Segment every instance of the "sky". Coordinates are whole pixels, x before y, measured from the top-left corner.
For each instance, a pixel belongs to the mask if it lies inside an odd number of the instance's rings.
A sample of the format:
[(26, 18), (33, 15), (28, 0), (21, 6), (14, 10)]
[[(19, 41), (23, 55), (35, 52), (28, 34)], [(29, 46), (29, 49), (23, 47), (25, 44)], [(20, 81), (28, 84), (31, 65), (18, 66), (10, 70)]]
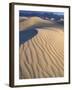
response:
[(64, 15), (64, 12), (55, 12), (54, 14), (60, 15)]
[(58, 15), (64, 15), (64, 13), (62, 12), (48, 12), (36, 11), (26, 11), (20, 10), (19, 15), (22, 16), (39, 16), (37, 15), (44, 16), (51, 14), (50, 13)]

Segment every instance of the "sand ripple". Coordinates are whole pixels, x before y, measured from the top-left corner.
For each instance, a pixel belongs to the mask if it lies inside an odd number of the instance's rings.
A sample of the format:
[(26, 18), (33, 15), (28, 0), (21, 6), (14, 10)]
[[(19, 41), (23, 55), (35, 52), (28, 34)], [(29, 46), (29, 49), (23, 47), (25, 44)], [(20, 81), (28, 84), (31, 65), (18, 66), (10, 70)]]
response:
[(31, 39), (26, 42), (23, 44), (21, 44), (20, 49), (19, 58), (20, 58), (19, 62), (20, 60), (20, 79), (36, 78), (40, 78), (53, 77), (63, 77), (64, 75), (64, 32), (61, 30), (56, 30), (55, 28), (51, 30), (45, 29), (36, 29), (38, 30), (38, 34)]

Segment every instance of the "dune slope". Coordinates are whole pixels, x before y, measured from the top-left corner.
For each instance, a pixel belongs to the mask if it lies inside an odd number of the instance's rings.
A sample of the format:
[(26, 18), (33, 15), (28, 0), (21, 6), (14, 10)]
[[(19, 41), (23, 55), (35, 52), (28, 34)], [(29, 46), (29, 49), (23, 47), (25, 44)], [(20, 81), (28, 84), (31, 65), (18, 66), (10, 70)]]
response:
[(20, 79), (25, 79), (36, 78), (40, 78), (55, 77), (63, 77), (64, 75), (64, 32), (60, 29), (53, 28), (49, 28), (43, 29), (45, 28), (39, 28), (38, 30), (37, 28), (38, 34), (31, 39), (26, 42), (25, 43), (20, 45), (19, 53), (20, 73)]
[(33, 28), (38, 27), (49, 27), (54, 25), (55, 27), (56, 25), (56, 23), (52, 21), (48, 20), (45, 20), (39, 17), (32, 17), (28, 19), (24, 21), (24, 19), (21, 23), (20, 21), (19, 30), (22, 31), (23, 31), (31, 27), (35, 27)]

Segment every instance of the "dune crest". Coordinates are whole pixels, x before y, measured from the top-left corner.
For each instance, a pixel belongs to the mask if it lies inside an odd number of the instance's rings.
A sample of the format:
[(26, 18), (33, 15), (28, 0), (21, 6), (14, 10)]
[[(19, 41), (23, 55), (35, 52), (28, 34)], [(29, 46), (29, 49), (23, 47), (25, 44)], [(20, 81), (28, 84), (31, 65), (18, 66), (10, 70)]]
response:
[(49, 26), (54, 25), (54, 22), (49, 20), (45, 20), (39, 17), (31, 17), (25, 21), (19, 23), (21, 24), (18, 26), (20, 26), (19, 29), (20, 31), (24, 31), (26, 29), (34, 26), (39, 27), (43, 27), (44, 25), (48, 26), (51, 25)]

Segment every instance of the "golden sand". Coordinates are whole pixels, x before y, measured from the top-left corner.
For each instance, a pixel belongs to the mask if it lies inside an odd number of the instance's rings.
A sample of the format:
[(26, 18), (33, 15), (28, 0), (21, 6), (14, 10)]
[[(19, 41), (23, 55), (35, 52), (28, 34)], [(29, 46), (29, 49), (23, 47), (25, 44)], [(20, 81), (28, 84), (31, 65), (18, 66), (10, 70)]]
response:
[(39, 31), (39, 33), (33, 38), (20, 46), (20, 67), (21, 71), (20, 78), (37, 78), (41, 77), (39, 78), (43, 77), (41, 78), (50, 77), (62, 77), (64, 74), (64, 51), (63, 53), (64, 48), (63, 46), (64, 42), (63, 40), (64, 36), (63, 31), (57, 31), (41, 30), (43, 31)]
[(44, 28), (36, 28), (36, 29), (38, 32), (38, 34), (31, 39), (26, 42), (23, 44), (21, 44), (19, 51), (20, 52), (19, 55), (20, 61), (19, 59), (20, 67), (20, 79), (24, 79), (37, 78), (41, 78), (56, 77), (63, 77), (64, 75), (64, 33), (62, 29), (58, 28), (52, 28), (54, 27), (47, 28), (48, 27)]

